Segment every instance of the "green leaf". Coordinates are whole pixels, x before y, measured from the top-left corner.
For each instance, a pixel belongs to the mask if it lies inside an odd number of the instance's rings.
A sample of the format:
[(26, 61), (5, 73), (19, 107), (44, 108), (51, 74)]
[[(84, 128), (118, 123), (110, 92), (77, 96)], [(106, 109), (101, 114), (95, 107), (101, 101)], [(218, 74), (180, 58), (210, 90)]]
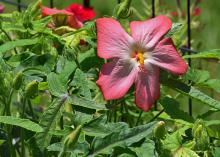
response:
[(152, 140), (148, 139), (146, 139), (144, 143), (139, 147), (129, 147), (130, 149), (136, 153), (137, 157), (158, 157), (158, 155), (155, 149), (155, 144)]
[(83, 125), (89, 122), (93, 119), (93, 115), (80, 112), (76, 111), (75, 112), (75, 113), (64, 112), (63, 115), (71, 119), (71, 120), (74, 125), (74, 126)]
[(212, 154), (213, 154), (213, 157), (219, 157), (220, 155), (220, 147), (214, 147)]
[(62, 59), (60, 56), (60, 60), (57, 62), (60, 62), (61, 66), (60, 64), (60, 71), (61, 71), (59, 75), (59, 79), (62, 84), (67, 84), (70, 76), (75, 70), (76, 68), (76, 64), (75, 62), (66, 60), (64, 57)]
[(37, 141), (37, 143), (41, 150), (42, 150), (48, 146), (50, 142), (51, 137), (49, 133), (50, 129), (52, 129), (53, 125), (56, 120), (58, 113), (60, 109), (63, 105), (65, 102), (67, 98), (67, 96), (63, 96), (63, 97), (58, 99), (58, 98), (53, 101), (52, 103), (46, 110), (43, 114), (41, 118), (39, 123), (43, 128), (43, 132), (41, 133), (36, 134), (35, 137)]
[[(88, 143), (85, 142), (81, 143), (78, 142), (73, 148), (65, 148), (66, 153), (67, 152), (70, 152), (76, 154), (84, 154), (84, 155), (88, 153), (89, 146)], [(58, 143), (54, 143), (47, 147), (47, 150), (50, 151), (55, 151), (59, 152), (63, 151), (64, 147), (63, 143), (59, 142)]]
[(181, 23), (173, 23), (172, 26), (171, 30), (166, 34), (166, 37), (170, 37), (180, 30), (183, 26), (183, 24)]
[(212, 79), (208, 80), (206, 82), (202, 83), (202, 85), (200, 86), (204, 86), (214, 90), (219, 93), (220, 93), (220, 80), (218, 79)]
[(17, 47), (25, 46), (29, 45), (33, 45), (37, 43), (39, 39), (37, 38), (35, 39), (23, 39), (14, 41), (10, 41), (0, 46), (0, 53), (2, 53)]
[(220, 49), (213, 49), (215, 50), (210, 50), (195, 54), (187, 55), (183, 56), (184, 59), (190, 58), (195, 59), (193, 58), (198, 58), (213, 59), (220, 59)]
[(210, 120), (208, 121), (204, 121), (205, 125), (207, 126), (216, 125), (220, 125), (220, 120)]
[(179, 148), (174, 154), (173, 157), (199, 157), (199, 155), (195, 152), (187, 148), (183, 147)]
[(77, 106), (81, 106), (87, 108), (97, 110), (107, 110), (107, 107), (106, 109), (105, 104), (99, 103), (94, 102), (96, 101), (90, 100), (89, 100), (85, 98), (74, 96), (69, 96), (68, 98), (68, 102), (72, 104)]
[(6, 140), (0, 140), (0, 146), (6, 142)]
[(49, 89), (52, 94), (53, 95), (57, 97), (59, 97), (65, 94), (66, 94), (67, 89), (66, 89), (65, 85), (63, 85), (59, 79), (58, 75), (52, 72), (52, 73), (49, 74), (47, 78), (48, 84)]
[(156, 123), (157, 122), (153, 122), (145, 125), (141, 125), (134, 128), (130, 128), (119, 130), (121, 131), (114, 132), (104, 137), (100, 137), (96, 138), (95, 139), (93, 142), (93, 148), (90, 155), (91, 156), (102, 153), (105, 153), (110, 154), (113, 148), (117, 146), (121, 146), (119, 147), (126, 146), (131, 146), (131, 144), (132, 144), (139, 141), (140, 140), (151, 135), (152, 133), (152, 131)]
[(114, 132), (119, 131), (123, 129), (127, 129), (128, 127), (128, 125), (127, 124), (122, 122), (114, 123), (108, 123), (107, 120), (106, 116), (102, 115), (104, 116), (101, 116), (95, 119), (84, 125), (85, 126), (81, 129), (85, 132), (85, 134), (92, 136), (106, 136), (108, 134), (112, 133), (114, 130)]
[(165, 111), (168, 115), (170, 115), (171, 118), (176, 119), (180, 119), (184, 120), (188, 122), (192, 122), (194, 121), (192, 117), (188, 114), (182, 110), (181, 111), (179, 102), (174, 99), (168, 97), (164, 97), (162, 98), (161, 98), (160, 102), (163, 107), (164, 107)]
[(190, 128), (188, 126), (184, 126), (184, 127), (178, 129), (178, 130), (171, 134), (168, 134), (166, 138), (163, 142), (163, 148), (167, 150), (171, 151), (171, 153), (177, 152), (175, 151), (178, 150), (182, 145), (183, 135), (185, 135), (185, 131)]
[(162, 79), (161, 82), (162, 83), (166, 86), (170, 87), (179, 92), (198, 101), (202, 102), (202, 103), (207, 105), (215, 109), (220, 110), (220, 102), (210, 97), (204, 93), (195, 88), (196, 87), (189, 86), (184, 83), (174, 79), (168, 79), (166, 80)]
[(189, 80), (190, 80), (196, 84), (198, 84), (202, 83), (206, 81), (210, 78), (209, 72), (207, 71), (195, 69), (188, 68), (188, 70), (185, 76), (186, 79)]
[(87, 77), (85, 73), (79, 69), (77, 69), (75, 73), (74, 78), (72, 82), (69, 84), (75, 87), (78, 87), (79, 89), (79, 94), (84, 97), (88, 99), (91, 99), (91, 94), (88, 81), (87, 82)]
[(7, 116), (0, 116), (0, 123), (2, 123), (12, 125), (18, 126), (34, 132), (42, 132), (43, 130), (43, 128), (39, 125), (38, 124), (33, 122), (28, 119), (22, 119), (17, 117)]

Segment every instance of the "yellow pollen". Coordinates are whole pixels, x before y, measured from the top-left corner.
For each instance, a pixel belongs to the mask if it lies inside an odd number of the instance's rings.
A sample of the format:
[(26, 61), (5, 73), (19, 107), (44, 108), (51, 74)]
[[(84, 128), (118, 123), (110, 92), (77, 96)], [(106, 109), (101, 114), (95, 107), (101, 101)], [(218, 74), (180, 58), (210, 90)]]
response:
[(142, 67), (143, 65), (144, 67), (144, 57), (142, 52), (138, 52), (137, 57), (138, 57), (138, 61)]

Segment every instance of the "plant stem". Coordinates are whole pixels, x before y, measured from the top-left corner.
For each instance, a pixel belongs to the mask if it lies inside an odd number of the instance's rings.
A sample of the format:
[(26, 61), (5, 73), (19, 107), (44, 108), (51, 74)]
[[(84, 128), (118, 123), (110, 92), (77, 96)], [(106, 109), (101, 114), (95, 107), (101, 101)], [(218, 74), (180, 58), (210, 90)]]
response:
[(164, 111), (164, 109), (162, 109), (157, 115), (152, 118), (149, 122), (152, 122), (153, 121), (161, 115)]
[(35, 117), (33, 108), (30, 100), (28, 100), (28, 106), (30, 110), (32, 117), (33, 120), (35, 120)]
[(143, 113), (143, 112), (142, 110), (139, 114), (138, 118), (136, 122), (135, 126), (137, 126), (140, 120)]
[[(21, 156), (25, 156), (25, 147), (24, 144), (25, 146), (24, 139), (24, 129), (21, 128)], [(24, 118), (25, 114), (26, 99), (26, 97), (23, 97), (22, 106), (23, 104), (22, 109), (22, 113), (21, 118)]]
[[(11, 154), (12, 157), (16, 157), (16, 154), (13, 146), (12, 141), (13, 138), (11, 133), (12, 127), (10, 125), (6, 125), (6, 128), (8, 136), (8, 141), (9, 147)], [(9, 96), (7, 100), (6, 98), (5, 105), (6, 103), (5, 109), (6, 113), (5, 111), (6, 116), (11, 116), (11, 110), (10, 112), (11, 108), (10, 109), (11, 104), (12, 96), (14, 92), (14, 89), (12, 88), (9, 93)]]

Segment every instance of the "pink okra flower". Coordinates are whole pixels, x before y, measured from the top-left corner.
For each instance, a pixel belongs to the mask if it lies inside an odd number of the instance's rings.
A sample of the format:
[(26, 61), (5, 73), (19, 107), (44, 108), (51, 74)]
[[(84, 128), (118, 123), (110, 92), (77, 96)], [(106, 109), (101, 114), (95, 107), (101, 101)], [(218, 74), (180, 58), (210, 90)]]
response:
[(131, 86), (135, 83), (135, 104), (141, 109), (148, 112), (152, 106), (159, 97), (160, 95), (160, 87), (159, 78), (160, 68), (164, 69), (176, 75), (186, 74), (187, 69), (187, 65), (177, 51), (171, 38), (164, 37), (165, 34), (171, 29), (172, 23), (170, 19), (165, 16), (159, 16), (146, 21), (134, 21), (130, 23), (130, 27), (131, 33), (129, 34), (123, 29), (119, 22), (111, 18), (101, 18), (96, 20), (97, 30), (97, 51), (99, 57), (106, 59), (111, 59), (111, 61), (103, 65), (100, 72), (99, 78), (96, 83), (100, 88), (103, 94), (105, 100), (109, 100), (122, 98), (128, 91)]

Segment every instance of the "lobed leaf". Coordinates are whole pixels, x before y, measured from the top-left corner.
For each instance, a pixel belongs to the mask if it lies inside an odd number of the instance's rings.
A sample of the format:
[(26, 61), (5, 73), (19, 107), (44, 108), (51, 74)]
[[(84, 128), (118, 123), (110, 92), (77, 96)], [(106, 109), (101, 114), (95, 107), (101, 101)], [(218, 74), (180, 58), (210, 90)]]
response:
[(53, 127), (54, 122), (55, 122), (59, 111), (62, 106), (65, 102), (67, 98), (68, 97), (64, 96), (63, 97), (58, 99), (58, 98), (53, 101), (52, 103), (46, 110), (43, 114), (41, 118), (39, 123), (42, 127), (44, 132), (36, 134), (35, 137), (37, 141), (37, 143), (40, 149), (42, 150), (49, 145), (51, 137), (49, 133), (50, 129), (54, 128)]
[(100, 137), (96, 138), (95, 139), (93, 142), (93, 148), (91, 152), (90, 156), (93, 156), (102, 153), (106, 153), (110, 154), (113, 148), (117, 146), (129, 146), (134, 143), (137, 142), (142, 139), (151, 135), (153, 129), (156, 124), (156, 122), (152, 122), (145, 125), (141, 125), (133, 128), (121, 129), (120, 131), (114, 132), (104, 137)]
[(53, 95), (57, 97), (59, 97), (65, 94), (66, 94), (67, 89), (66, 88), (65, 84), (62, 84), (62, 83), (59, 78), (58, 75), (52, 72), (53, 73), (51, 73), (47, 76), (47, 80), (49, 89), (52, 94)]
[(74, 96), (69, 96), (68, 98), (68, 102), (72, 104), (77, 106), (81, 106), (86, 108), (98, 110), (107, 110), (107, 107), (106, 109), (105, 104), (101, 103), (98, 103), (93, 100), (89, 100), (85, 98)]

